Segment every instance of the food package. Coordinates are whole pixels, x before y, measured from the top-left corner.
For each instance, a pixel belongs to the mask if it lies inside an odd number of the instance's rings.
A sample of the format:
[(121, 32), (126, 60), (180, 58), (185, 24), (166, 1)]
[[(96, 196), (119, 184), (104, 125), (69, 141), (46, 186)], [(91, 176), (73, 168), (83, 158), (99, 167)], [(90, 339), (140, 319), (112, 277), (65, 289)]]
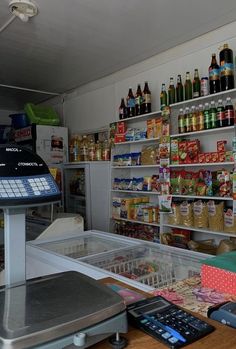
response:
[(187, 144), (187, 150), (186, 163), (190, 164), (191, 163), (197, 163), (199, 162), (200, 144), (199, 140), (194, 140), (192, 141), (188, 141)]
[(178, 229), (174, 228), (173, 230), (172, 228), (172, 246), (173, 246), (186, 249), (188, 248), (188, 243), (190, 240), (190, 231), (185, 229)]
[(180, 141), (178, 145), (179, 153), (179, 162), (180, 164), (184, 164), (186, 163), (187, 153), (187, 141)]
[(155, 123), (155, 119), (151, 119), (147, 120), (147, 138), (150, 139), (155, 137), (154, 133)]
[(182, 172), (180, 171), (171, 171), (170, 175), (170, 179), (171, 193), (173, 195), (178, 195), (182, 194)]
[(186, 226), (190, 227), (193, 226), (193, 204), (186, 201), (185, 201), (180, 204), (180, 224)]
[(119, 218), (121, 217), (120, 212), (121, 214), (121, 198), (119, 197), (113, 197), (112, 202), (112, 217), (115, 218)]
[(208, 228), (208, 208), (206, 203), (205, 203), (201, 200), (197, 200), (193, 205), (194, 224), (194, 227), (199, 228)]
[(133, 199), (131, 198), (122, 198), (121, 200), (120, 213), (120, 217), (123, 218), (127, 219), (131, 219), (131, 206), (133, 203)]
[(159, 146), (157, 145), (150, 145), (148, 146), (144, 146), (142, 147), (141, 156), (141, 164), (144, 165), (155, 165), (158, 163), (159, 153)]
[(181, 206), (175, 203), (172, 203), (172, 212), (168, 214), (167, 218), (168, 224), (179, 225), (181, 224), (180, 207)]
[(178, 164), (179, 162), (179, 154), (178, 143), (179, 143), (178, 139), (171, 139), (171, 164)]
[(189, 171), (182, 171), (181, 174), (182, 178), (181, 185), (181, 190), (183, 195), (195, 195), (196, 193), (196, 188), (198, 177), (198, 173), (193, 172)]
[(154, 138), (156, 138), (161, 137), (162, 133), (162, 118), (157, 118), (155, 119), (154, 134)]
[(229, 209), (228, 207), (224, 213), (224, 232), (231, 233), (236, 233), (236, 218), (234, 214), (233, 213), (232, 209)]
[(224, 224), (224, 206), (223, 202), (214, 203), (216, 202), (214, 200), (210, 200), (207, 204), (208, 210), (208, 215), (209, 229), (213, 231), (218, 231), (223, 232)]

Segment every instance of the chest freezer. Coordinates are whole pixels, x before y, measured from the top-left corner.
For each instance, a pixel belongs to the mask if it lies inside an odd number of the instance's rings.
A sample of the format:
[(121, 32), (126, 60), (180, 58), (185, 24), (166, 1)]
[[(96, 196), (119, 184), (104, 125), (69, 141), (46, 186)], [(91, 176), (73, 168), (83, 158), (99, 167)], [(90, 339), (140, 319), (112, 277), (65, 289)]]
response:
[(178, 280), (184, 279), (200, 272), (201, 261), (206, 258), (206, 254), (194, 254), (190, 251), (180, 249), (130, 238), (118, 236), (114, 234), (94, 231), (90, 231), (82, 233), (81, 237), (60, 238), (55, 241), (33, 241), (27, 243), (27, 265), (28, 277), (32, 277), (41, 275), (52, 272), (70, 270), (76, 270), (86, 274), (96, 279), (99, 279), (110, 276), (127, 283), (142, 290), (149, 291), (162, 286), (167, 286)]

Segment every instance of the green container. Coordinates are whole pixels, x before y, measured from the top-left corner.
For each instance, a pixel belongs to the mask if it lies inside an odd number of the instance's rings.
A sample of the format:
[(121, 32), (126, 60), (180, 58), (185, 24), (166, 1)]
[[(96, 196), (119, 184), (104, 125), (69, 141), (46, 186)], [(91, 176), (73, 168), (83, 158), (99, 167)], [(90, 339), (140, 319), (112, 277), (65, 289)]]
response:
[(59, 117), (52, 107), (48, 106), (41, 106), (35, 105), (31, 103), (27, 103), (24, 108), (24, 110), (28, 117), (31, 123), (34, 123), (40, 125), (45, 125), (58, 126), (60, 123)]

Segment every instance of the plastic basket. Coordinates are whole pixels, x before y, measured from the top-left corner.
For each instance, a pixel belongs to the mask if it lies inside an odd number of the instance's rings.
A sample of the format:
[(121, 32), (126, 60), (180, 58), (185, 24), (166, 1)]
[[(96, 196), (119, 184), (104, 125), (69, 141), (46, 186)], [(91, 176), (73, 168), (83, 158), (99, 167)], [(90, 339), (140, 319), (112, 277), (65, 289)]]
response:
[(60, 123), (59, 117), (52, 107), (48, 106), (37, 106), (31, 103), (27, 103), (24, 108), (25, 112), (27, 115), (31, 123), (33, 123), (41, 125), (45, 125), (58, 126)]

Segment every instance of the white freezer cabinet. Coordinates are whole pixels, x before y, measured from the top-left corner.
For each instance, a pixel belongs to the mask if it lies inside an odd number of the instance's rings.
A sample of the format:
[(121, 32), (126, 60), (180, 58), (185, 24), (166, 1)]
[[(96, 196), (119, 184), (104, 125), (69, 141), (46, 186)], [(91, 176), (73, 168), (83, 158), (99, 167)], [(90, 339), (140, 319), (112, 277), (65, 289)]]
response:
[(27, 243), (27, 277), (33, 277), (68, 270), (72, 270), (79, 271), (96, 279), (100, 279), (109, 276), (125, 282), (133, 286), (147, 291), (164, 286), (170, 285), (174, 282), (198, 274), (200, 270), (201, 261), (206, 258), (206, 254), (197, 254), (189, 253), (189, 251), (171, 247), (138, 240), (103, 232), (93, 231), (90, 231), (68, 237), (61, 237), (57, 239), (41, 241), (37, 240)]

